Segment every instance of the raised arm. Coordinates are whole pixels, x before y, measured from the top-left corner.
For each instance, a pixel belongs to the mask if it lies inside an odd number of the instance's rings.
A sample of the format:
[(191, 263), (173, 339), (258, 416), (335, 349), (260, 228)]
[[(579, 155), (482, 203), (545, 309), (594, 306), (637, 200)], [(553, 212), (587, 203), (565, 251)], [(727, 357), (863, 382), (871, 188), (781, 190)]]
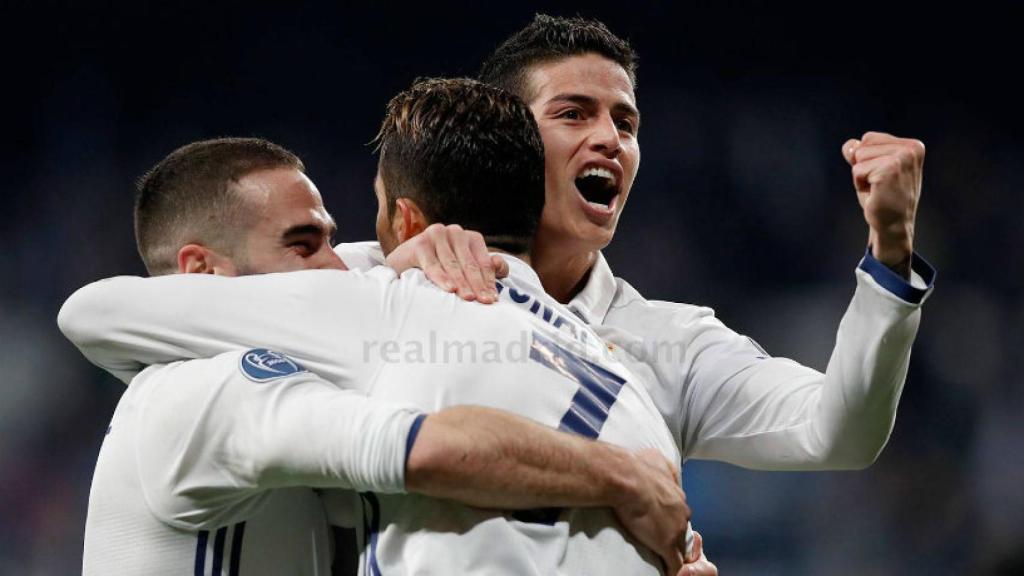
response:
[[(857, 290), (839, 328), (835, 347), (825, 374), (784, 358), (771, 358), (747, 338), (733, 332), (709, 314), (693, 321), (684, 329), (689, 343), (685, 366), (684, 441), (687, 457), (720, 460), (746, 467), (773, 470), (857, 469), (871, 464), (882, 450), (892, 429), (909, 362), (910, 351), (920, 320), (920, 306), (929, 291), (922, 284), (916, 288), (867, 254), (857, 273)], [(929, 284), (935, 275), (922, 260), (914, 263)]]
[(785, 361), (769, 359), (719, 324), (707, 321), (705, 333), (691, 352), (692, 366), (687, 436), (691, 455), (725, 460), (750, 467), (774, 469), (816, 469), (861, 468), (873, 463), (889, 438), (908, 367), (910, 352), (920, 321), (920, 306), (930, 292), (935, 276), (934, 270), (913, 252), (916, 214), (921, 192), (925, 148), (921, 142), (872, 131), (845, 143), (841, 152), (850, 166), (855, 190), (868, 228), (868, 250), (857, 271), (857, 290), (839, 328), (835, 347), (825, 374)]

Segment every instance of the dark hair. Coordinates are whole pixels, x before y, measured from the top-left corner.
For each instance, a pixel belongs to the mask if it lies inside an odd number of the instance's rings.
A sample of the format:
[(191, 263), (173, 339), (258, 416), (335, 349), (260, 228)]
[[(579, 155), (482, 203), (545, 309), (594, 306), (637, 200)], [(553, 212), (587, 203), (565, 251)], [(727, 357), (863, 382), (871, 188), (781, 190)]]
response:
[(284, 167), (304, 171), (304, 166), (297, 156), (280, 146), (259, 138), (220, 138), (191, 143), (175, 150), (144, 174), (137, 182), (138, 194), (135, 205), (135, 231), (138, 250), (151, 276), (167, 274), (177, 271), (177, 253), (181, 246), (194, 242), (231, 254), (236, 251), (238, 242), (252, 215), (245, 208), (244, 198), (235, 193), (234, 184), (247, 175), (258, 170)]
[(385, 188), (389, 215), (393, 213), (396, 199), (405, 197), (415, 201), (429, 221), (456, 224), (482, 233), (488, 244), (516, 254), (526, 253), (539, 223), (544, 204), (544, 150), (538, 127), (528, 107), (515, 95), (470, 79), (421, 79), (391, 100), (376, 140), (380, 155), (379, 169)]
[(616, 36), (600, 21), (578, 17), (568, 18), (537, 14), (532, 22), (505, 40), (484, 62), (479, 75), (479, 80), (514, 93), (527, 102), (532, 100), (528, 78), (529, 71), (535, 65), (559, 60), (572, 56), (595, 53), (619, 64), (625, 71), (635, 88), (636, 82), (637, 55), (628, 42)]

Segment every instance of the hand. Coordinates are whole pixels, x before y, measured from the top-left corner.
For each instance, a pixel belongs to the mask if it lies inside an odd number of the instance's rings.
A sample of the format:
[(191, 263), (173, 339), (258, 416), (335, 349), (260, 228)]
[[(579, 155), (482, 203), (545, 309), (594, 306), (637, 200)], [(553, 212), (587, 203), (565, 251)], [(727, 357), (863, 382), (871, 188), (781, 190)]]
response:
[(876, 259), (909, 278), (917, 206), (921, 191), (925, 146), (918, 140), (898, 138), (885, 133), (867, 132), (861, 140), (850, 139), (843, 146), (843, 156), (851, 166), (854, 185), (869, 228), (869, 243)]
[(421, 233), (403, 243), (388, 255), (385, 264), (399, 274), (411, 268), (419, 268), (436, 285), (449, 292), (457, 292), (460, 297), (468, 301), (474, 300), (488, 304), (498, 300), (494, 280), (508, 276), (508, 264), (501, 258), (489, 254), (482, 235), (477, 232), (464, 230), (461, 226), (435, 223), (429, 226)]
[(699, 533), (694, 532), (694, 543), (692, 555), (687, 558), (687, 562), (678, 572), (677, 576), (718, 576), (718, 570), (716, 566), (708, 560), (704, 553), (702, 545), (702, 538)]
[(666, 574), (677, 574), (683, 568), (685, 549), (685, 537), (691, 513), (675, 467), (656, 450), (645, 450), (635, 454), (636, 464), (633, 477), (636, 483), (630, 489), (623, 491), (621, 500), (613, 508), (619, 520), (630, 534), (661, 557), (667, 568)]

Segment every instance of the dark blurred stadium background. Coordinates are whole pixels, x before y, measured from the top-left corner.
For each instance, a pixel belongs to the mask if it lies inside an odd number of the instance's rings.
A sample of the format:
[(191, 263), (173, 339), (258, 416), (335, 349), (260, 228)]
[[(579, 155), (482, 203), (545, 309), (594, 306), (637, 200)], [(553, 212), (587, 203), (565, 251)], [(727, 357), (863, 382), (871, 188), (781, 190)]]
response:
[(772, 353), (824, 369), (867, 234), (838, 148), (845, 139), (873, 128), (922, 139), (929, 146), (916, 246), (940, 271), (938, 286), (926, 309), (897, 423), (887, 449), (869, 471), (848, 473), (756, 473), (714, 463), (690, 462), (684, 481), (709, 553), (724, 574), (1021, 574), (1024, 561), (1024, 454), (1021, 344), (1024, 340), (1024, 176), (1019, 99), (1012, 86), (1021, 70), (1018, 40), (1009, 13), (969, 4), (955, 10), (852, 2), (782, 6), (772, 2), (589, 3), (587, 8), (476, 3), (401, 5), (328, 3), (303, 7), (257, 2), (210, 5), (84, 3), (3, 5), (3, 91), (3, 218), (0, 247), (4, 268), (0, 289), (0, 570), (5, 574), (70, 574), (80, 570), (82, 534), (93, 461), (123, 385), (88, 364), (57, 332), (54, 319), (61, 301), (77, 287), (105, 276), (143, 273), (132, 242), (132, 180), (171, 149), (192, 140), (221, 135), (259, 135), (282, 143), (302, 156), (339, 224), (342, 242), (372, 237), (374, 161), (368, 148), (387, 99), (420, 75), (472, 75), (488, 51), (537, 11), (598, 16), (634, 43), (641, 56), (638, 96), (643, 115), (641, 170), (616, 241), (606, 252), (615, 270), (650, 297), (710, 305), (729, 326), (752, 335)]

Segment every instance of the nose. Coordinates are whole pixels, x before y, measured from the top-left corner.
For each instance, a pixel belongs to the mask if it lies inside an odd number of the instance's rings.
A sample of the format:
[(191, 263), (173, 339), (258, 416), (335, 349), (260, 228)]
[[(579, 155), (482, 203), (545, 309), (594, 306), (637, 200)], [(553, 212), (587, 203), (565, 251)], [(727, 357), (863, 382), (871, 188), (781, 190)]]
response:
[(594, 128), (590, 138), (590, 148), (601, 153), (607, 157), (613, 159), (617, 157), (621, 152), (621, 143), (618, 130), (613, 119), (610, 115), (605, 115), (595, 122)]
[(343, 261), (326, 241), (317, 254), (317, 259), (313, 267), (317, 269), (332, 269), (344, 271), (348, 269)]

